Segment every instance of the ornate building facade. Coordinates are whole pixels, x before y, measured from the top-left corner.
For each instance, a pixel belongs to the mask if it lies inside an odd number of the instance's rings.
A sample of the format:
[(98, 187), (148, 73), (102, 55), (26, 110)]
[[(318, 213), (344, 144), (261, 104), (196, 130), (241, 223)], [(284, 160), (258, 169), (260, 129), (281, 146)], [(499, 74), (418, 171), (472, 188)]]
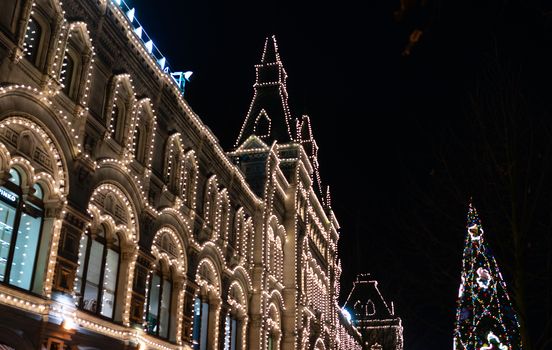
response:
[(317, 146), (312, 134), (309, 117), (293, 118), (287, 103), (286, 76), (274, 37), (267, 39), (260, 63), (256, 67), (255, 93), (234, 150), (227, 153), (186, 102), (177, 79), (136, 24), (133, 11), (121, 0), (2, 0), (0, 12), (0, 347), (18, 349), (269, 349), (360, 349), (360, 335), (344, 318), (337, 303), (341, 269), (337, 254), (339, 224), (331, 208), (329, 191), (323, 191), (318, 171)]
[(403, 350), (403, 328), (401, 318), (396, 315), (393, 302), (387, 303), (383, 297), (378, 287), (378, 282), (371, 277), (370, 274), (359, 274), (353, 283), (353, 287), (349, 294), (345, 303), (344, 308), (349, 314), (351, 322), (355, 327), (361, 333), (364, 349), (371, 350)]

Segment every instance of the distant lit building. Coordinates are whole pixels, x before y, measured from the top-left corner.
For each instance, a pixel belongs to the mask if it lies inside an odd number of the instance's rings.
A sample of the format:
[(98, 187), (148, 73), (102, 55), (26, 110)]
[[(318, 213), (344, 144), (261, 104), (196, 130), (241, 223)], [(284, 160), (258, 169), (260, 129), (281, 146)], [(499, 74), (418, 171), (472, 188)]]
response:
[(360, 274), (353, 283), (353, 287), (349, 295), (343, 308), (350, 316), (352, 324), (360, 331), (363, 341), (364, 349), (373, 350), (403, 350), (403, 329), (401, 319), (396, 316), (393, 303), (389, 304), (385, 301), (378, 288), (378, 282), (372, 279), (369, 274)]
[(254, 97), (234, 149), (227, 154), (181, 95), (189, 73), (173, 72), (123, 0), (2, 0), (0, 7), (0, 349), (68, 349), (269, 349), (360, 349), (360, 334), (345, 319), (338, 305), (340, 269), (337, 250), (340, 226), (332, 210), (329, 191), (321, 187), (317, 156), (318, 147), (312, 135), (309, 117), (294, 118), (287, 104), (286, 76), (274, 38), (267, 39), (257, 71)]

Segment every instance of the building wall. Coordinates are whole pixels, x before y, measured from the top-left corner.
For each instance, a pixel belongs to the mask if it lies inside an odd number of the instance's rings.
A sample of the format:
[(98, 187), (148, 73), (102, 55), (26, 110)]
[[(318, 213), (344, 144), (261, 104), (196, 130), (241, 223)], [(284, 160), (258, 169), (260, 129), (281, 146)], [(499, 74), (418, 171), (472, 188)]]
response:
[[(337, 349), (343, 331), (337, 313), (339, 269), (337, 258), (338, 224), (329, 205), (324, 205), (312, 185), (312, 167), (301, 145), (294, 143), (253, 150), (245, 147), (228, 155), (183, 98), (176, 85), (147, 52), (121, 8), (108, 0), (3, 0), (0, 21), (0, 186), (14, 189), (19, 197), (19, 232), (11, 237), (22, 237), (25, 208), (35, 201), (42, 214), (37, 237), (28, 238), (37, 242), (36, 257), (24, 267), (32, 274), (30, 287), (17, 288), (5, 278), (0, 285), (0, 305), (3, 309), (0, 319), (0, 333), (15, 336), (0, 338), (4, 345), (51, 349), (85, 347), (104, 349), (185, 349), (193, 346), (194, 323), (205, 325), (207, 349), (230, 348), (230, 337), (243, 349)], [(264, 195), (256, 196), (235, 164), (236, 156), (257, 153), (267, 155)], [(208, 319), (194, 318), (196, 301), (208, 308)], [(13, 240), (7, 262), (15, 266), (19, 241)], [(156, 295), (155, 274), (167, 282), (163, 296)], [(15, 185), (9, 169), (17, 170), (22, 179)], [(153, 298), (160, 304), (156, 319), (152, 317)], [(235, 320), (236, 333), (228, 330), (227, 317)], [(93, 255), (99, 246), (104, 257)], [(97, 288), (96, 299), (89, 295)]]

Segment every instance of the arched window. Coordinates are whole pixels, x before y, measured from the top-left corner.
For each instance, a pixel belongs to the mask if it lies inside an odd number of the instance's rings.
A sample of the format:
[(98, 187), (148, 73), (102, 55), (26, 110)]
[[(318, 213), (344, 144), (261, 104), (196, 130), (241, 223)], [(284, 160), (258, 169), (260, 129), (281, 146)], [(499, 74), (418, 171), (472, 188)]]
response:
[(74, 79), (75, 62), (71, 55), (67, 52), (64, 58), (60, 75), (60, 82), (62, 85), (62, 90), (68, 97), (72, 97), (71, 94), (71, 90)]
[(210, 226), (213, 231), (217, 229), (217, 215), (220, 208), (219, 205), (221, 204), (218, 200), (218, 187), (215, 179), (211, 178), (213, 179), (208, 180), (205, 187), (204, 203), (203, 208), (203, 213), (205, 222)]
[(219, 209), (220, 214), (219, 231), (219, 237), (225, 240), (229, 240), (229, 236), (230, 212), (231, 208), (227, 192), (222, 192), (221, 197)]
[(240, 238), (243, 234), (244, 225), (243, 218), (243, 214), (240, 208), (236, 213), (234, 218), (234, 222), (233, 229), (230, 234), (229, 240), (229, 244), (236, 250), (237, 254), (242, 255), (243, 253), (240, 248), (239, 243)]
[(194, 312), (193, 325), (192, 344), (194, 350), (207, 350), (207, 340), (209, 324), (209, 304), (207, 300), (203, 301), (198, 296), (194, 302)]
[(40, 238), (43, 219), (43, 204), (42, 200), (43, 192), (41, 187), (36, 183), (33, 187), (35, 191), (23, 200), (21, 188), (21, 176), (13, 167), (10, 171), (10, 179), (0, 189), (0, 282), (27, 290), (31, 290), (33, 286), (33, 279)]
[(134, 156), (137, 161), (141, 163), (143, 160), (142, 135), (142, 131), (140, 127), (136, 127), (135, 131), (134, 132), (134, 141), (133, 139), (134, 145), (133, 143), (134, 149)]
[(23, 45), (24, 47), (24, 53), (27, 58), (31, 62), (36, 65), (38, 56), (40, 42), (42, 33), (42, 29), (38, 22), (32, 16), (28, 22)]
[(105, 226), (100, 225), (94, 234), (85, 234), (82, 240), (79, 255), (79, 267), (77, 274), (76, 291), (82, 295), (78, 306), (86, 311), (112, 319), (114, 315), (117, 283), (120, 260), (120, 250), (119, 237), (115, 234), (109, 236)]
[(283, 253), (281, 240), (279, 236), (278, 235), (275, 239), (274, 244), (274, 248), (275, 248), (273, 257), (275, 261), (274, 262), (275, 270), (274, 272), (275, 276), (278, 280), (279, 281), (283, 282)]
[(165, 338), (169, 338), (169, 330), (171, 319), (171, 308), (172, 284), (172, 280), (170, 277), (170, 272), (168, 273), (168, 277), (164, 276), (161, 270), (157, 270), (151, 277), (148, 300), (146, 324), (146, 331), (150, 334)]
[(193, 154), (188, 154), (186, 159), (185, 178), (186, 183), (185, 184), (185, 191), (186, 189), (185, 198), (185, 203), (188, 208), (192, 208), (195, 204), (194, 202), (195, 198), (195, 183), (197, 175), (197, 169), (195, 161)]
[(112, 136), (114, 140), (120, 143), (122, 142), (124, 130), (124, 109), (117, 104), (113, 105), (111, 128), (112, 126)]

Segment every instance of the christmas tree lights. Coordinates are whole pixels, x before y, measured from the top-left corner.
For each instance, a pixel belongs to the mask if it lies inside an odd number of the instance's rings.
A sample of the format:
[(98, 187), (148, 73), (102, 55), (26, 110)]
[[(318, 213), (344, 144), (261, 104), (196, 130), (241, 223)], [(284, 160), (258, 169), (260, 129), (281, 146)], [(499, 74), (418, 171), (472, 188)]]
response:
[(484, 240), (481, 222), (475, 208), (470, 203), (467, 220), (467, 234), (463, 256), (461, 281), (457, 303), (456, 326), (454, 333), (454, 350), (521, 350), (522, 348), (517, 317), (510, 300), (506, 286), (494, 257)]

